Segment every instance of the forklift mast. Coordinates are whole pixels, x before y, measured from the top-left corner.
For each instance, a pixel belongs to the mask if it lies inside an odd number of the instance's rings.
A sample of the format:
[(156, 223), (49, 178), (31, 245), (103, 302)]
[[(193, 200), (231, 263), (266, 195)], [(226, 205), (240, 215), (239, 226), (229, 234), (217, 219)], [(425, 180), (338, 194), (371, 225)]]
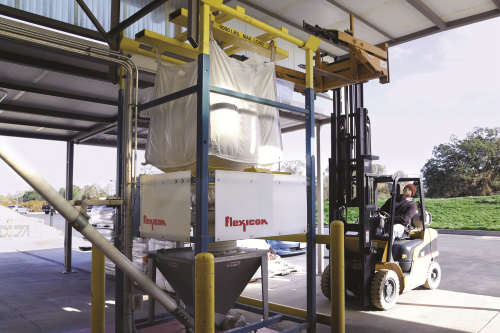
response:
[[(371, 155), (371, 128), (367, 110), (363, 106), (363, 84), (356, 84), (344, 88), (342, 97), (342, 89), (333, 90), (333, 112), (331, 116), (331, 157), (329, 165), (330, 175), (330, 198), (329, 202), (330, 222), (336, 220), (343, 221), (345, 232), (357, 232), (359, 236), (359, 252), (353, 254), (346, 252), (345, 259), (359, 261), (361, 265), (361, 275), (355, 277), (361, 286), (360, 295), (364, 306), (371, 304), (370, 295), (370, 265), (372, 261), (370, 212), (377, 210), (373, 197), (371, 175), (372, 177), (372, 160), (378, 160), (377, 156)], [(347, 208), (359, 208), (359, 224), (347, 224)]]

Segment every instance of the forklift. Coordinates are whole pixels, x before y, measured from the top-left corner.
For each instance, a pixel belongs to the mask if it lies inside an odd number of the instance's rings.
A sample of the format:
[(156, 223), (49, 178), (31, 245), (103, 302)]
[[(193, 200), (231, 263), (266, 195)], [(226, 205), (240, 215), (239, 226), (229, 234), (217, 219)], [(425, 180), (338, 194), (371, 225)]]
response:
[[(371, 305), (382, 310), (389, 310), (396, 304), (399, 295), (422, 285), (428, 289), (437, 289), (441, 279), (441, 268), (435, 260), (439, 253), (437, 246), (437, 232), (427, 227), (432, 223), (432, 215), (426, 211), (422, 175), (380, 175), (372, 173), (372, 161), (379, 158), (371, 154), (371, 126), (367, 108), (363, 108), (363, 84), (355, 84), (342, 89), (333, 90), (334, 109), (331, 118), (331, 146), (329, 199), (330, 222), (338, 220), (344, 222), (345, 240), (345, 289), (348, 297), (360, 300), (365, 307)], [(413, 183), (417, 189), (412, 200), (418, 199), (417, 212), (410, 222), (411, 230), (407, 230), (403, 236), (395, 238), (393, 234), (396, 199), (405, 183)], [(385, 185), (392, 201), (390, 213), (379, 210), (378, 192)], [(330, 270), (328, 265), (322, 274), (321, 288), (324, 295), (330, 299)], [(359, 219), (354, 223), (347, 223), (347, 212), (351, 209), (359, 209)]]

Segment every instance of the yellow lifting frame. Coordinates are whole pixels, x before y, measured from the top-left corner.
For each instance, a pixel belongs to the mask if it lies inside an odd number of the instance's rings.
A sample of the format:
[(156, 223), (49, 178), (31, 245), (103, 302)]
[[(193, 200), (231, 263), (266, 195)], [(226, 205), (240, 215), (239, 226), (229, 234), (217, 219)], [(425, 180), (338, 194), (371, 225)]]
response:
[[(217, 21), (217, 18), (222, 15), (224, 16), (222, 22), (233, 18), (229, 15), (220, 14), (213, 18), (214, 23), (212, 31), (215, 39), (223, 41), (222, 48), (226, 47), (230, 45), (235, 45), (232, 48), (225, 50), (226, 54), (231, 55), (236, 53), (243, 49), (260, 55), (267, 58), (271, 58), (272, 46), (264, 40), (251, 36), (232, 28), (228, 27)], [(170, 14), (170, 22), (179, 25), (187, 28), (188, 12), (185, 8), (181, 8)], [(276, 60), (282, 60), (288, 58), (289, 52), (280, 48), (276, 48)], [(183, 33), (177, 37), (184, 39)], [(263, 36), (269, 38), (265, 33)]]

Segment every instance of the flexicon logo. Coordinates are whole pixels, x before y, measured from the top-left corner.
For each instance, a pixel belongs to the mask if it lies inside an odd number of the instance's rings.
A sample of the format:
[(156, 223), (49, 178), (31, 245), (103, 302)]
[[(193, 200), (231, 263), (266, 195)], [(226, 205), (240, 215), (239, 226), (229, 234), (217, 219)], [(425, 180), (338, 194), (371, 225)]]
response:
[(152, 232), (154, 229), (154, 225), (166, 226), (166, 224), (164, 220), (158, 219), (148, 219), (146, 215), (144, 215), (143, 220), (143, 224), (151, 224), (152, 228)]
[(228, 227), (233, 227), (242, 226), (243, 228), (243, 232), (246, 232), (246, 226), (251, 225), (268, 225), (268, 223), (265, 219), (261, 219), (241, 220), (233, 219), (232, 217), (226, 216), (225, 219), (225, 226)]

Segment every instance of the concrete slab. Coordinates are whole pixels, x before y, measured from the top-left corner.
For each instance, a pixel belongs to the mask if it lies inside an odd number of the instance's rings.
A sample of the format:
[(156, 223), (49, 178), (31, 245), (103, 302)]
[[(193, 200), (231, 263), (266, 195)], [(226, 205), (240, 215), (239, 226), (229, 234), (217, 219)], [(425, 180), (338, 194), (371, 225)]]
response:
[[(75, 266), (83, 269), (74, 274), (60, 274), (63, 267), (63, 241), (58, 238), (50, 240), (37, 240), (26, 238), (12, 241), (0, 240), (0, 301), (0, 332), (13, 333), (29, 333), (33, 332), (56, 333), (80, 330), (90, 327), (91, 291), (90, 275), (91, 253), (74, 250), (79, 246), (79, 241), (88, 246), (88, 242), (74, 238), (72, 255)], [(114, 283), (106, 279), (106, 307), (105, 312), (107, 325), (114, 324), (115, 303), (114, 298)], [(147, 317), (148, 301), (144, 301), (144, 309), (135, 312), (135, 318)], [(161, 306), (156, 305), (156, 314), (166, 312)], [(141, 293), (141, 289), (136, 288), (136, 293)]]
[[(363, 308), (359, 302), (352, 300), (346, 300), (346, 332), (379, 332), (432, 333), (477, 332), (500, 332), (500, 305), (500, 297), (485, 296), (442, 290), (429, 290), (420, 288), (401, 295), (397, 305), (391, 311), (380, 311), (372, 307)], [(270, 286), (273, 286), (269, 293), (270, 302), (306, 309), (305, 275), (291, 274), (280, 280), (270, 279)], [(330, 314), (330, 301), (322, 295), (320, 287), (320, 276), (317, 276), (317, 312), (326, 314)], [(261, 283), (257, 281), (248, 285), (243, 294), (245, 296), (261, 299)], [(238, 310), (233, 310), (235, 315), (238, 311), (252, 321), (261, 320), (261, 316)], [(274, 325), (273, 329), (286, 329), (297, 324), (288, 322)], [(330, 332), (330, 327), (323, 325), (318, 325), (318, 332)]]

